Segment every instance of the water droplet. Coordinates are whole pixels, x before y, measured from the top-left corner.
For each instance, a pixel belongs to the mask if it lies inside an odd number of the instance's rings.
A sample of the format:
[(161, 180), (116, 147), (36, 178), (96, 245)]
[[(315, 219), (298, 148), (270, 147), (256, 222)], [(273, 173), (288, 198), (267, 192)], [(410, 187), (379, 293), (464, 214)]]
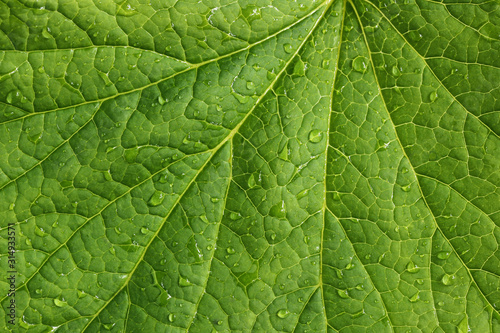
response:
[(51, 38), (52, 37), (50, 33), (49, 32), (50, 30), (47, 26), (47, 28), (42, 30), (42, 36), (47, 39)]
[(358, 56), (353, 60), (352, 65), (353, 70), (359, 72), (363, 73), (366, 71), (367, 67), (367, 62), (366, 58), (362, 56)]
[(404, 175), (405, 174), (408, 172), (408, 169), (405, 167), (403, 167), (401, 171)]
[(160, 262), (161, 265), (165, 265), (167, 263), (167, 259), (162, 259)]
[(252, 90), (252, 92), (255, 88), (255, 84), (253, 82), (249, 81), (246, 83), (246, 87), (248, 90)]
[(158, 102), (160, 105), (164, 105), (166, 102), (166, 101), (161, 95), (159, 96), (158, 97)]
[(186, 279), (181, 276), (179, 278), (179, 285), (182, 287), (186, 287), (194, 285), (190, 282), (190, 281)]
[(44, 237), (47, 236), (47, 233), (44, 232), (44, 230), (38, 227), (35, 227), (35, 234), (40, 237)]
[(410, 302), (414, 303), (418, 301), (420, 299), (419, 294), (418, 292), (416, 293), (412, 296), (409, 298)]
[(113, 255), (116, 255), (116, 252), (114, 247), (113, 246), (109, 248), (109, 252)]
[(448, 259), (451, 253), (448, 251), (442, 251), (437, 254), (437, 257), (440, 259)]
[(256, 185), (255, 177), (254, 174), (251, 174), (248, 179), (248, 187), (251, 188), (255, 187)]
[(160, 191), (156, 191), (150, 198), (148, 202), (148, 205), (154, 207), (159, 206), (163, 201), (165, 197), (165, 193), (164, 193)]
[(282, 319), (283, 319), (289, 316), (290, 312), (286, 309), (281, 309), (277, 312), (277, 316)]
[(271, 240), (275, 240), (276, 238), (276, 232), (275, 234), (274, 232), (270, 234), (270, 236)]
[(42, 289), (36, 289), (35, 292), (36, 294), (40, 295), (42, 293)]
[(66, 302), (63, 301), (56, 298), (56, 299), (53, 300), (54, 304), (58, 307), (62, 307), (66, 305)]
[(442, 277), (441, 281), (443, 285), (448, 286), (452, 285), (454, 282), (455, 276), (446, 274)]
[(345, 270), (350, 270), (354, 268), (355, 266), (354, 264), (350, 263), (349, 263), (345, 266)]
[(411, 261), (407, 264), (406, 268), (409, 273), (415, 273), (419, 272), (420, 268), (413, 262)]
[(175, 315), (172, 313), (171, 312), (168, 316), (168, 318), (169, 322), (173, 322), (175, 319)]
[(444, 306), (445, 303), (443, 301), (440, 301), (437, 303), (439, 307), (440, 305), (441, 307)]
[(322, 136), (323, 134), (320, 130), (316, 129), (311, 131), (310, 130), (308, 138), (310, 142), (317, 143), (321, 141), (322, 140)]
[(126, 2), (119, 7), (117, 13), (118, 15), (127, 17), (135, 15), (137, 13), (136, 9)]
[(401, 75), (401, 71), (396, 67), (398, 66), (393, 66), (391, 70), (393, 76), (397, 77)]
[(229, 216), (230, 219), (234, 221), (235, 220), (237, 220), (241, 218), (241, 214), (236, 212), (231, 212)]
[(333, 200), (338, 201), (341, 199), (340, 194), (338, 192), (334, 192), (332, 195)]
[(303, 190), (297, 194), (297, 199), (299, 200), (305, 197), (305, 195), (306, 197), (309, 191), (308, 189), (305, 189)]
[(292, 53), (293, 49), (293, 46), (291, 44), (287, 43), (282, 47), (284, 47), (284, 51), (287, 53)]
[(213, 248), (213, 246), (209, 245), (205, 248), (209, 251), (211, 251)]
[(28, 238), (26, 238), (25, 241), (26, 245), (31, 246), (32, 244), (31, 240)]
[(143, 227), (140, 229), (140, 230), (142, 234), (147, 234), (149, 230), (147, 228)]
[(227, 253), (230, 254), (234, 254), (236, 252), (234, 248), (230, 247), (229, 246), (226, 250)]
[(411, 189), (411, 185), (405, 185), (407, 186), (403, 186), (401, 187), (404, 192), (409, 192)]
[(365, 259), (367, 259), (367, 260), (371, 258), (371, 254), (367, 254), (366, 256), (365, 254)]
[(424, 280), (422, 279), (417, 279), (416, 282), (420, 285), (422, 285), (424, 282)]
[(321, 68), (322, 67), (324, 69), (325, 69), (329, 66), (330, 62), (329, 60), (324, 59), (322, 62)]
[(360, 291), (364, 290), (363, 285), (364, 284), (360, 284), (356, 285), (355, 289), (360, 290)]
[(346, 290), (337, 290), (337, 294), (340, 295), (338, 296), (344, 299), (349, 298), (348, 291)]
[(437, 91), (434, 91), (430, 93), (429, 98), (431, 102), (434, 102), (437, 98), (438, 96)]
[(114, 323), (110, 323), (108, 324), (103, 324), (103, 327), (107, 330), (111, 330), (115, 325)]
[(86, 296), (86, 293), (84, 291), (78, 290), (77, 291), (78, 298), (82, 298)]
[(9, 210), (12, 210), (10, 211), (14, 210), (15, 204), (16, 203), (11, 203), (9, 206)]
[(269, 210), (269, 215), (273, 217), (280, 218), (284, 218), (286, 217), (286, 213), (285, 204), (283, 200), (282, 202), (271, 207), (270, 212)]

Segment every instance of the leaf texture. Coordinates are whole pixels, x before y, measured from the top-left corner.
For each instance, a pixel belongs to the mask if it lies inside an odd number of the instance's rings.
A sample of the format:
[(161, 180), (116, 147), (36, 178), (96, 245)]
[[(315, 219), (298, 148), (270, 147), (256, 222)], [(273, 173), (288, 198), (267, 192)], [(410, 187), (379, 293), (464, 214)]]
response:
[(0, 5), (0, 216), (1, 269), (8, 272), (8, 223), (16, 225), (16, 325), (8, 323), (9, 282), (1, 279), (2, 331), (25, 332), (500, 332), (500, 8), (497, 1), (400, 0), (254, 1), (189, 0), (143, 1), (1, 0)]

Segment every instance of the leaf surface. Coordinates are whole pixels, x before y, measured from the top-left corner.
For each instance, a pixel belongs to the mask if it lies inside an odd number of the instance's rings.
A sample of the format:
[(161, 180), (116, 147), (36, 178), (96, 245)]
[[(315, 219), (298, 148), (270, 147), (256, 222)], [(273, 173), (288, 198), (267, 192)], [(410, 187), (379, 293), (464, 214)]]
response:
[[(16, 223), (16, 325), (8, 323), (7, 311), (12, 297), (2, 296), (2, 328), (14, 332), (232, 332), (500, 332), (500, 56), (500, 9), (496, 1), (461, 2), (420, 0), (390, 1), (152, 1), (50, 1), (42, 2), (4, 0), (0, 4), (0, 204), (2, 249), (8, 249), (8, 223)], [(2, 269), (8, 271), (8, 252), (1, 252)], [(0, 281), (3, 296), (9, 292), (8, 280)]]

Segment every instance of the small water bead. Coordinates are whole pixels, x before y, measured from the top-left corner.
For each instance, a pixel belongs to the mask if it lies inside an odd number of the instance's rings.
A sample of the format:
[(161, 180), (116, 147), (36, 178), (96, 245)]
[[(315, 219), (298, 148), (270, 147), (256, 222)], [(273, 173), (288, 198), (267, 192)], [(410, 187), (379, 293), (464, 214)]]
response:
[(442, 277), (441, 281), (443, 285), (448, 286), (453, 285), (455, 277), (456, 276), (446, 274)]
[(315, 129), (311, 131), (310, 130), (308, 138), (310, 142), (315, 143), (319, 143), (322, 139), (323, 135), (322, 131), (318, 130), (319, 129)]
[(252, 90), (252, 92), (255, 88), (255, 84), (253, 82), (249, 81), (246, 84), (246, 86), (248, 90)]
[(444, 306), (445, 303), (443, 301), (440, 301), (437, 303), (439, 307), (440, 305), (441, 307)]
[(363, 289), (364, 291), (363, 284), (359, 284), (357, 285), (356, 285), (355, 289), (358, 290), (362, 291)]
[(175, 315), (172, 313), (171, 312), (168, 316), (169, 323), (170, 322), (174, 322), (175, 318)]
[(340, 194), (338, 192), (334, 192), (332, 195), (333, 200), (338, 201), (341, 199)]
[(277, 312), (277, 316), (282, 319), (283, 319), (289, 316), (290, 312), (286, 309), (281, 309)]
[(12, 210), (10, 211), (14, 210), (15, 204), (16, 203), (11, 203), (9, 206), (9, 210)]
[(292, 53), (293, 49), (293, 46), (291, 44), (287, 43), (282, 47), (284, 47), (284, 51), (287, 53)]
[(452, 252), (446, 251), (441, 251), (443, 252), (439, 252), (437, 255), (438, 258), (443, 260), (448, 259), (451, 253)]
[(46, 27), (48, 28), (42, 30), (42, 36), (47, 39), (51, 38), (53, 36), (50, 33), (50, 28)]
[(353, 60), (352, 65), (353, 70), (358, 72), (363, 73), (366, 71), (367, 67), (367, 60), (366, 58), (362, 56), (358, 56)]
[(230, 254), (234, 254), (236, 251), (234, 248), (230, 247), (229, 246), (226, 250), (227, 253)]
[(160, 105), (164, 105), (166, 102), (166, 101), (161, 95), (159, 96), (158, 97), (158, 102)]
[(420, 285), (424, 284), (424, 280), (422, 279), (417, 279), (416, 282)]
[(142, 226), (140, 230), (142, 234), (147, 234), (149, 231), (147, 228), (143, 227)]
[(350, 270), (354, 268), (355, 266), (354, 264), (350, 263), (349, 263), (345, 266), (345, 270)]
[(213, 248), (213, 246), (209, 245), (205, 248), (209, 251), (211, 251)]
[(401, 171), (404, 175), (405, 174), (409, 171), (406, 167), (403, 167)]

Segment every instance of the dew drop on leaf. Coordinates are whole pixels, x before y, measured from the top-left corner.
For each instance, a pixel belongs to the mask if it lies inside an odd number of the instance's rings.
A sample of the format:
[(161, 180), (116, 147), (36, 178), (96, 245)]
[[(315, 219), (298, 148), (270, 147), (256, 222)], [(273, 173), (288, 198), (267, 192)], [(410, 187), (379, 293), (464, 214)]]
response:
[(229, 216), (230, 219), (234, 221), (239, 219), (241, 218), (241, 214), (236, 212), (231, 212)]
[(293, 49), (293, 46), (291, 44), (287, 43), (282, 47), (284, 47), (284, 51), (287, 53), (292, 53)]
[(66, 305), (66, 302), (63, 301), (56, 298), (53, 301), (56, 306), (58, 307), (62, 307)]
[(349, 298), (348, 291), (346, 290), (339, 290), (341, 289), (337, 290), (337, 294), (340, 295), (338, 296), (344, 299)]
[(159, 96), (158, 97), (158, 102), (160, 105), (164, 105), (166, 102), (166, 101), (161, 95)]
[(442, 277), (441, 281), (443, 285), (448, 286), (453, 285), (455, 276), (446, 274)]
[(430, 93), (429, 98), (431, 102), (434, 102), (437, 98), (438, 96), (436, 91), (434, 91)]
[(290, 312), (286, 309), (281, 309), (277, 312), (277, 316), (282, 319), (283, 319), (289, 316)]
[(169, 323), (170, 322), (174, 322), (175, 318), (175, 315), (172, 313), (171, 312), (168, 316)]
[(367, 67), (367, 62), (366, 58), (362, 56), (358, 56), (353, 60), (352, 65), (353, 70), (358, 72), (363, 73), (366, 71)]
[(419, 294), (418, 292), (416, 293), (412, 296), (409, 298), (410, 302), (414, 303), (418, 301), (420, 299)]
[(234, 254), (236, 252), (234, 248), (230, 247), (229, 246), (226, 250), (227, 253), (230, 254)]
[(448, 251), (442, 251), (437, 254), (437, 257), (440, 259), (448, 259), (451, 253)]
[(321, 142), (323, 134), (322, 131), (318, 130), (319, 129), (315, 129), (311, 131), (310, 130), (308, 138), (310, 142), (315, 143)]
[(154, 207), (159, 206), (163, 201), (165, 197), (165, 195), (164, 193), (160, 191), (156, 191), (150, 198), (148, 202), (148, 205)]
[(193, 285), (190, 281), (185, 278), (184, 278), (181, 276), (179, 276), (179, 286), (184, 287), (192, 286)]
[(397, 66), (393, 66), (391, 70), (393, 76), (397, 77), (401, 75), (401, 73), (399, 69), (398, 70)]
[(412, 261), (411, 261), (407, 264), (406, 268), (409, 273), (416, 273), (420, 271), (420, 268)]

